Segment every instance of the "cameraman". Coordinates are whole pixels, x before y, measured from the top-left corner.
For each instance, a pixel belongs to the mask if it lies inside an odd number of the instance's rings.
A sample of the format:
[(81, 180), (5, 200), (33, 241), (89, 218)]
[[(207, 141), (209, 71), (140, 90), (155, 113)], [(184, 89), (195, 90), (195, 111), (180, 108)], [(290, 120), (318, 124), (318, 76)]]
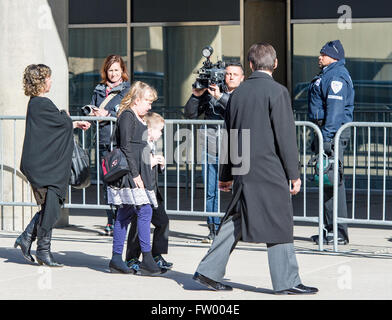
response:
[[(226, 108), (230, 95), (240, 84), (244, 79), (244, 69), (240, 63), (228, 63), (225, 69), (225, 77), (226, 91), (222, 93), (217, 84), (211, 84), (209, 88), (197, 89), (193, 88), (191, 96), (185, 106), (185, 117), (189, 119), (195, 119), (204, 113), (204, 120), (223, 120)], [(203, 164), (203, 170), (202, 177), (206, 176), (205, 184), (207, 187), (206, 212), (218, 212), (218, 159), (217, 152), (218, 144), (216, 140), (217, 136), (217, 126), (209, 126), (207, 136), (208, 142), (206, 147), (207, 151), (207, 165)], [(202, 242), (207, 243), (212, 242), (219, 227), (220, 223), (220, 217), (208, 217), (207, 222), (209, 230), (209, 234)], [(202, 159), (204, 163), (205, 156), (203, 153)], [(207, 170), (206, 175), (204, 170)]]

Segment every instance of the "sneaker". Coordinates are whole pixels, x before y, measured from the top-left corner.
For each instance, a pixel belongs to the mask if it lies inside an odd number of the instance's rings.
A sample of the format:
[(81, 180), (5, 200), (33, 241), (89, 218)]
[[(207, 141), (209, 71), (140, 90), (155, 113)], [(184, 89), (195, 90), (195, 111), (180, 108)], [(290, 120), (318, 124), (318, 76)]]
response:
[(160, 255), (156, 256), (155, 255), (154, 259), (159, 267), (165, 269), (171, 269), (173, 265), (173, 263), (169, 262), (168, 262)]
[[(312, 237), (311, 235), (311, 239), (317, 246), (319, 243), (319, 235), (313, 235)], [(326, 246), (327, 242), (327, 241), (325, 237), (323, 237), (323, 244), (325, 244)]]
[(127, 262), (127, 266), (130, 268), (132, 268), (135, 272), (135, 273), (139, 271), (140, 269), (140, 264), (141, 262), (136, 258), (134, 258), (132, 259)]
[[(331, 233), (327, 234), (326, 238), (327, 244), (333, 244), (334, 240), (333, 234), (329, 234)], [(348, 244), (348, 241), (345, 239), (339, 236), (338, 237), (338, 245), (344, 245)]]
[[(328, 245), (332, 245), (333, 243), (333, 235), (328, 234), (326, 237), (323, 237), (323, 244)], [(348, 244), (348, 241), (345, 239), (341, 237), (338, 237), (338, 245), (344, 245)], [(319, 243), (319, 235), (315, 235), (311, 237), (311, 238), (313, 242), (318, 245)]]
[(105, 235), (109, 236), (113, 236), (113, 225), (111, 224), (107, 224), (104, 230), (105, 231)]

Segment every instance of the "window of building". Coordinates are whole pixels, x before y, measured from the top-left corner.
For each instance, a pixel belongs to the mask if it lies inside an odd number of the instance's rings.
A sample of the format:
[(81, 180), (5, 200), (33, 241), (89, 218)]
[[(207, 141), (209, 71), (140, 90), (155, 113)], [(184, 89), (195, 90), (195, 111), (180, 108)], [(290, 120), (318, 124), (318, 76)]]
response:
[(69, 65), (69, 108), (71, 115), (79, 115), (82, 106), (90, 103), (95, 86), (101, 81), (100, 70), (103, 62), (106, 57), (111, 54), (117, 54), (121, 55), (127, 64), (127, 49), (126, 28), (71, 28), (69, 31), (69, 55), (68, 59)]
[[(170, 108), (174, 112), (182, 107), (186, 102), (191, 94), (191, 87), (197, 76), (197, 72), (205, 58), (201, 54), (202, 48), (208, 45), (212, 47), (214, 51), (210, 60), (215, 64), (218, 60), (229, 61), (240, 61), (240, 27), (236, 25), (230, 26), (177, 26), (133, 27), (133, 64), (134, 80), (144, 81), (157, 88), (159, 99), (154, 106)], [(171, 117), (180, 115), (176, 114), (171, 114)]]

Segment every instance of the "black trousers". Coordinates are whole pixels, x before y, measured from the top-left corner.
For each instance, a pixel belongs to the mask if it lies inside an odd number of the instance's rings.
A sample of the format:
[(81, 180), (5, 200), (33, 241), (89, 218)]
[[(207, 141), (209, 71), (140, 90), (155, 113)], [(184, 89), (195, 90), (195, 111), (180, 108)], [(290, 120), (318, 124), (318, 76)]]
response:
[[(324, 225), (327, 232), (333, 232), (333, 186), (324, 186)], [(343, 175), (342, 182), (338, 187), (338, 217), (344, 218), (348, 218), (345, 184), (344, 177)], [(339, 142), (339, 153), (338, 158), (343, 164), (344, 156), (344, 152), (348, 146), (350, 138), (348, 129), (342, 135)], [(349, 241), (347, 223), (338, 223), (338, 236), (345, 239)], [(311, 147), (312, 152), (319, 153), (317, 140), (319, 138), (315, 137), (312, 142)]]
[[(158, 208), (153, 210), (151, 222), (155, 227), (153, 235), (152, 250), (152, 255), (155, 256), (162, 254), (167, 254), (168, 250), (169, 226), (169, 220), (165, 210), (163, 202), (158, 200)], [(137, 217), (138, 216), (134, 215), (131, 221), (130, 225), (130, 229), (128, 234), (126, 254), (126, 262), (134, 258), (138, 258), (140, 256), (141, 252), (137, 229)]]
[[(333, 231), (333, 187), (329, 186), (324, 186), (324, 223), (328, 233)], [(342, 183), (338, 187), (338, 217), (346, 218), (348, 217), (347, 206), (345, 185), (344, 176), (343, 175)], [(349, 241), (347, 225), (346, 223), (338, 223), (338, 236), (345, 239)], [(344, 155), (343, 155), (349, 143), (349, 139), (340, 139), (339, 152), (339, 159), (343, 164)]]
[(41, 205), (41, 213), (39, 218), (38, 225), (39, 235), (45, 233), (49, 233), (53, 228), (60, 217), (61, 211), (60, 212), (62, 203), (60, 199), (55, 190), (50, 187), (48, 188), (41, 188), (37, 189), (33, 188), (33, 193), (38, 205)]

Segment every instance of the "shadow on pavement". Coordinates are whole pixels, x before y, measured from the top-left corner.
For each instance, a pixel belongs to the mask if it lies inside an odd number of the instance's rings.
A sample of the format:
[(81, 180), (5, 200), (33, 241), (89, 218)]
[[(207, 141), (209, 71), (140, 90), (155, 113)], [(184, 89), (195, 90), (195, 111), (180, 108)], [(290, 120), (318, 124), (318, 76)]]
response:
[[(205, 291), (209, 291), (214, 292), (214, 291), (200, 284), (192, 279), (193, 274), (189, 274), (177, 271), (170, 270), (162, 277), (176, 281), (184, 290), (200, 291), (199, 290)], [(261, 288), (233, 282), (229, 282), (224, 280), (223, 283), (228, 284), (234, 288), (234, 289), (238, 289), (252, 292), (270, 294), (274, 294), (274, 291), (269, 289)]]
[[(108, 264), (110, 259), (107, 257), (90, 255), (82, 252), (72, 251), (61, 251), (59, 252), (52, 252), (54, 259), (60, 263), (64, 264), (64, 267), (83, 267), (91, 269), (96, 271), (103, 272), (109, 272)], [(23, 256), (19, 248), (0, 248), (0, 258), (4, 259), (4, 263), (13, 263), (27, 265), (27, 264), (38, 267), (40, 265), (37, 263), (32, 263), (26, 260)], [(35, 252), (33, 249), (31, 252), (35, 260)]]

